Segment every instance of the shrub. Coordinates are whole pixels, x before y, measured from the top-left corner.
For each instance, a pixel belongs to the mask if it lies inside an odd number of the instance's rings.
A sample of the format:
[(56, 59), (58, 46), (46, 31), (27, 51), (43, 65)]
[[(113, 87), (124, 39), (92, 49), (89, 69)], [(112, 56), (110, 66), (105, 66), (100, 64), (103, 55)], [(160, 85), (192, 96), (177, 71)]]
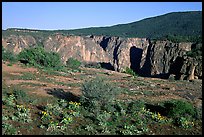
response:
[(20, 52), (18, 56), (18, 60), (26, 62), (29, 62), (27, 63), (33, 66), (40, 67), (53, 68), (59, 70), (57, 69), (61, 69), (62, 65), (61, 60), (59, 54), (58, 54), (54, 52), (46, 52), (43, 47), (34, 47), (36, 48), (25, 49), (21, 52)]
[(194, 58), (198, 56), (202, 56), (202, 46), (198, 47), (200, 46), (194, 48), (190, 51), (186, 52), (186, 55), (190, 57), (193, 57)]
[(123, 72), (129, 74), (135, 77), (138, 76), (131, 68), (126, 67), (125, 71)]
[(13, 93), (16, 99), (17, 103), (20, 103), (18, 104), (23, 103), (28, 103), (30, 100), (31, 102), (31, 100), (26, 92), (20, 89), (15, 89), (14, 88)]
[(8, 123), (2, 123), (2, 135), (17, 135), (17, 129), (12, 125)]
[(12, 94), (11, 94), (7, 96), (3, 98), (2, 97), (3, 104), (9, 106), (14, 106), (15, 105), (15, 101), (16, 99), (14, 95)]
[(81, 62), (76, 59), (75, 59), (71, 57), (71, 58), (68, 59), (66, 63), (67, 67), (74, 69), (78, 69), (80, 67), (81, 63)]
[(139, 111), (146, 107), (144, 101), (142, 100), (137, 100), (130, 102), (128, 105), (127, 109), (129, 113), (134, 113)]
[(176, 123), (174, 124), (176, 124), (180, 127), (185, 128), (192, 128), (194, 126), (194, 122), (191, 121), (191, 119), (183, 117), (180, 117), (175, 120)]
[(91, 62), (87, 63), (88, 62), (83, 62), (84, 67), (91, 68), (101, 69), (102, 68), (100, 63), (95, 62)]
[(15, 62), (17, 61), (17, 59), (15, 55), (11, 52), (7, 50), (2, 46), (2, 60), (6, 61)]
[(166, 106), (167, 113), (166, 111), (167, 115), (168, 116), (173, 118), (182, 117), (180, 116), (185, 117), (189, 116), (191, 117), (195, 115), (195, 111), (193, 106), (192, 104), (185, 101), (177, 100), (171, 100), (173, 101), (169, 101), (164, 104), (165, 108)]
[(104, 79), (100, 78), (101, 77), (97, 77), (94, 79), (84, 83), (82, 87), (82, 96), (80, 100), (81, 100), (82, 104), (84, 104), (90, 111), (90, 109), (94, 111), (94, 110), (98, 109), (96, 110), (104, 109), (110, 105), (111, 105), (114, 100), (116, 96), (119, 92), (119, 89), (116, 87), (115, 87), (109, 83), (105, 82)]

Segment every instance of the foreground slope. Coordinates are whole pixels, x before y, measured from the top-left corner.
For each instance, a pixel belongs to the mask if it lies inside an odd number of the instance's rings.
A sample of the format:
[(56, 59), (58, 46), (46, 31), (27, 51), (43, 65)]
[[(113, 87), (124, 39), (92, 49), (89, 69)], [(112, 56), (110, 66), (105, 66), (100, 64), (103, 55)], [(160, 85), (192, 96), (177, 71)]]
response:
[[(79, 101), (79, 99), (82, 94), (81, 88), (83, 83), (88, 80), (94, 79), (96, 77), (101, 77), (105, 78), (105, 81), (116, 86), (120, 89), (120, 93), (117, 97), (118, 101), (125, 102), (142, 100), (147, 104), (147, 108), (150, 109), (150, 114), (154, 114), (160, 113), (163, 119), (167, 117), (163, 114), (161, 106), (157, 105), (165, 101), (171, 101), (174, 99), (189, 102), (193, 104), (195, 108), (199, 110), (198, 119), (192, 122), (194, 123), (192, 127), (185, 128), (179, 127), (171, 122), (169, 123), (162, 123), (154, 121), (147, 121), (148, 130), (140, 134), (153, 135), (201, 135), (202, 133), (202, 114), (202, 80), (195, 80), (190, 82), (186, 81), (179, 81), (165, 80), (154, 78), (133, 77), (127, 74), (102, 69), (86, 68), (81, 68), (82, 72), (62, 72), (38, 69), (24, 66), (23, 64), (18, 63), (11, 65), (6, 62), (2, 62), (2, 97), (3, 101), (2, 108), (2, 116), (3, 122), (2, 128), (3, 130), (3, 134), (38, 135), (55, 134), (81, 134), (95, 134), (95, 130), (85, 129), (86, 125), (93, 126), (95, 123), (88, 119), (91, 115), (82, 111), (80, 111), (80, 117), (73, 117), (73, 122), (68, 123), (68, 128), (65, 130), (60, 130), (55, 127), (52, 122), (60, 121), (61, 115), (56, 114), (61, 113), (62, 106), (58, 100), (64, 99), (64, 103), (69, 102)], [(44, 112), (46, 107), (51, 107), (48, 111), (53, 118), (51, 121), (45, 119), (44, 122), (48, 124), (48, 129), (42, 127), (43, 118), (40, 112)], [(22, 122), (20, 119), (21, 116), (16, 114), (21, 114), (19, 110), (19, 106), (23, 106), (30, 109), (30, 113), (24, 113), (23, 120), (30, 118), (32, 122)], [(131, 134), (131, 132), (126, 133), (124, 129), (118, 126), (115, 130), (115, 125), (111, 125), (110, 131), (124, 130), (124, 132), (117, 132), (112, 134)], [(18, 95), (13, 103), (11, 97), (16, 94)], [(114, 123), (119, 125), (126, 124), (131, 124), (124, 122)], [(99, 130), (96, 134), (110, 134), (112, 133), (104, 133)], [(102, 125), (97, 126), (92, 128), (96, 129)], [(68, 111), (63, 111), (63, 114), (70, 112)], [(82, 117), (81, 115), (86, 116), (88, 114), (89, 117)], [(128, 117), (125, 114), (123, 118)], [(138, 124), (136, 121), (132, 121), (136, 124)], [(16, 106), (12, 104), (16, 102)], [(29, 118), (27, 114), (31, 114)], [(134, 120), (134, 116), (130, 118)], [(58, 117), (53, 117), (55, 114)], [(147, 125), (141, 124), (145, 127)], [(61, 126), (61, 122), (60, 124), (57, 126)]]

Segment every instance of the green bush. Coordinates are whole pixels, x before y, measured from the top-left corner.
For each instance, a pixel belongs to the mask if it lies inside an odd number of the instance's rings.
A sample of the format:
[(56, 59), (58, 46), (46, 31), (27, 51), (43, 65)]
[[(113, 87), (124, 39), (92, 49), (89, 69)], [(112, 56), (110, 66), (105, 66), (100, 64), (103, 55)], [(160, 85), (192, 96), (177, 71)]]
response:
[(83, 62), (84, 67), (91, 68), (101, 69), (102, 68), (100, 63), (96, 62)]
[(27, 103), (31, 100), (28, 95), (24, 90), (18, 89), (14, 89), (13, 92), (14, 95), (18, 104), (25, 103)]
[(6, 96), (2, 98), (2, 103), (7, 106), (14, 106), (16, 102), (15, 101), (16, 99), (14, 95), (12, 94), (8, 95), (6, 95)]
[(131, 75), (135, 77), (138, 76), (131, 68), (126, 67), (125, 71), (122, 73), (126, 73)]
[(186, 52), (186, 55), (190, 57), (193, 57), (194, 58), (198, 56), (202, 56), (202, 46), (200, 47), (195, 48), (190, 51)]
[(180, 117), (176, 119), (175, 122), (176, 125), (182, 128), (192, 128), (194, 126), (194, 122), (192, 122), (190, 118)]
[(131, 102), (128, 104), (128, 105), (127, 109), (128, 113), (134, 113), (139, 111), (146, 107), (145, 104), (146, 103), (142, 100), (135, 100)]
[(12, 125), (8, 123), (4, 123), (6, 122), (2, 123), (2, 135), (17, 135), (17, 129)]
[(43, 67), (56, 69), (58, 69), (56, 70), (61, 69), (62, 65), (61, 60), (59, 54), (58, 54), (54, 52), (46, 52), (43, 47), (34, 47), (36, 48), (25, 49), (21, 52), (19, 53), (18, 58), (20, 60), (22, 60), (33, 66), (39, 67)]
[(7, 50), (2, 46), (2, 60), (6, 61), (15, 62), (17, 61), (17, 59), (15, 55), (11, 52)]
[(71, 57), (71, 58), (68, 59), (66, 63), (67, 67), (74, 69), (78, 69), (80, 67), (81, 63), (81, 62), (76, 59), (75, 59)]
[(84, 83), (82, 87), (82, 95), (80, 101), (81, 99), (82, 104), (84, 104), (86, 108), (92, 111), (95, 111), (103, 109), (103, 110), (107, 108), (107, 107), (111, 105), (114, 100), (116, 96), (120, 91), (117, 87), (114, 86), (109, 83), (105, 82), (104, 79), (100, 78), (101, 77), (97, 77), (94, 79)]
[(167, 115), (168, 116), (173, 118), (182, 117), (190, 117), (188, 116), (193, 117), (195, 114), (195, 110), (192, 104), (185, 101), (177, 100), (171, 100), (173, 101), (169, 101), (164, 104), (165, 108), (166, 106), (167, 113), (166, 111)]

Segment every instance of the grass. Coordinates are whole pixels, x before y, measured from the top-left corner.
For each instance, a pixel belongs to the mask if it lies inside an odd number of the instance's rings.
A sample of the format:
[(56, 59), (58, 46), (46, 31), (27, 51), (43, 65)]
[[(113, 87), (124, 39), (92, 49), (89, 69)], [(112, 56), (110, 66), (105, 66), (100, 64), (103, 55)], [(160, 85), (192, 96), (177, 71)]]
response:
[(14, 75), (7, 72), (3, 72), (5, 73), (2, 73), (2, 77), (8, 77), (12, 80), (19, 79), (20, 76), (18, 75)]
[(128, 79), (125, 83), (125, 85), (128, 85), (129, 87), (140, 86), (149, 86), (149, 85), (148, 81), (144, 81), (137, 78), (129, 80)]
[(33, 87), (38, 87), (43, 85), (41, 84), (29, 82), (23, 82), (20, 84), (18, 85), (29, 85)]
[(65, 86), (70, 87), (80, 87), (82, 83), (77, 82), (79, 83), (71, 83), (59, 82), (55, 82), (56, 84)]
[(47, 76), (42, 74), (39, 78), (38, 76), (39, 81), (42, 82), (53, 83), (53, 85), (56, 81), (52, 78), (46, 77)]
[(46, 68), (47, 69), (44, 69), (40, 70), (40, 73), (43, 73), (50, 76), (69, 76), (71, 72), (66, 68), (65, 67), (62, 71), (58, 71)]
[(143, 91), (144, 96), (145, 95), (150, 96), (154, 95), (154, 92), (145, 90), (146, 91)]
[(32, 73), (28, 72), (24, 72), (22, 76), (19, 77), (19, 79), (24, 80), (36, 80), (36, 75), (35, 75)]

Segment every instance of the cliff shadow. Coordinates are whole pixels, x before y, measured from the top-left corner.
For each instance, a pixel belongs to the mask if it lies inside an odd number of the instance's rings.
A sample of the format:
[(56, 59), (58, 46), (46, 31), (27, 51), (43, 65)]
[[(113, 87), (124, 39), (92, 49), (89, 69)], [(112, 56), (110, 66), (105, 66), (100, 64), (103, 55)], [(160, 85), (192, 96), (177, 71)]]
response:
[(169, 73), (171, 74), (175, 74), (176, 75), (175, 79), (178, 80), (180, 77), (181, 76), (181, 72), (180, 72), (184, 63), (184, 59), (181, 57), (177, 57), (175, 61), (170, 65)]
[(47, 93), (51, 95), (60, 99), (63, 99), (69, 101), (67, 102), (71, 101), (75, 102), (79, 102), (80, 98), (81, 97), (77, 96), (70, 92), (69, 91), (65, 92), (63, 89), (59, 88), (54, 88), (52, 89), (46, 89)]
[(102, 41), (100, 43), (101, 48), (102, 47), (105, 52), (106, 50), (107, 45), (108, 47), (108, 43), (110, 38), (108, 37), (109, 38), (103, 37)]
[(161, 74), (151, 75), (152, 78), (168, 79), (169, 78), (170, 74), (171, 73), (159, 73)]
[(113, 66), (109, 61), (109, 63), (101, 62), (100, 61), (100, 66), (105, 69), (115, 71), (114, 67)]
[(140, 65), (142, 56), (143, 50), (139, 48), (137, 48), (134, 46), (133, 45), (130, 49), (130, 63), (131, 63), (130, 67), (135, 73), (139, 74), (140, 69)]

